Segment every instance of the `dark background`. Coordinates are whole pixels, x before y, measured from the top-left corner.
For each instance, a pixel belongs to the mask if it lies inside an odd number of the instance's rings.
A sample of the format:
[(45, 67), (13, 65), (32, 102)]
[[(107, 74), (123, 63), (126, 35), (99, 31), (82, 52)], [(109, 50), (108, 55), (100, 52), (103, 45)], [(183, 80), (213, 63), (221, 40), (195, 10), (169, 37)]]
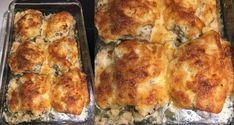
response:
[(94, 52), (95, 48), (94, 33), (94, 0), (79, 0), (82, 6), (83, 10), (84, 17), (86, 30), (88, 43), (89, 45), (90, 55), (93, 68), (94, 68)]

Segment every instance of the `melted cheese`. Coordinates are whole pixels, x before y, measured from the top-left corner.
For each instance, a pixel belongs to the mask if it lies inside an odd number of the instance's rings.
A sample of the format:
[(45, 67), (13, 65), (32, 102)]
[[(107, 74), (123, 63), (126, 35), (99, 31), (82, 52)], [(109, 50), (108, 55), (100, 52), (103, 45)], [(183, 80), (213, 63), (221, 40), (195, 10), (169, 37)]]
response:
[[(96, 73), (97, 81), (95, 81), (95, 88), (96, 92), (97, 104), (101, 104), (100, 108), (113, 107), (116, 105), (121, 106), (125, 106), (130, 105), (135, 106), (141, 115), (145, 115), (149, 113), (152, 113), (154, 108), (160, 107), (166, 104), (169, 98), (167, 91), (167, 87), (165, 78), (166, 76), (168, 60), (165, 49), (162, 45), (158, 44), (148, 44), (144, 42), (140, 42), (135, 40), (126, 41), (117, 46), (113, 51), (113, 55), (115, 62), (101, 69), (101, 65), (97, 65), (98, 70)], [(109, 53), (101, 51), (102, 54), (98, 55), (97, 59), (102, 58), (98, 56), (103, 56), (103, 54), (107, 54), (104, 57), (108, 57)], [(111, 56), (112, 51), (109, 51)]]
[(195, 16), (197, 16), (207, 27), (211, 27), (209, 28), (216, 31), (216, 32), (220, 32), (219, 27), (218, 14), (217, 5), (217, 1), (215, 0), (182, 0), (170, 0), (173, 1), (179, 6), (186, 9), (188, 11), (193, 12)]
[(23, 40), (32, 39), (36, 38), (35, 37), (40, 35), (42, 23), (43, 21), (43, 17), (41, 12), (36, 10), (30, 9), (27, 10), (22, 12), (17, 12), (15, 16), (14, 24), (16, 33), (16, 36)]
[(73, 29), (75, 22), (71, 14), (65, 11), (64, 11), (62, 12), (61, 12), (54, 14), (48, 16), (46, 22), (45, 22), (42, 35), (44, 36), (46, 40), (53, 41), (57, 39), (59, 39), (65, 36), (69, 35), (73, 35)]
[[(202, 32), (203, 27), (205, 26), (203, 22), (196, 16), (195, 17), (194, 12), (182, 7), (178, 5), (172, 0), (168, 0), (166, 4), (167, 6), (166, 11), (165, 9), (164, 16), (165, 24), (168, 30), (171, 30), (175, 32), (181, 40), (182, 41), (189, 39), (194, 39), (198, 37)], [(185, 40), (183, 40), (184, 38)]]
[(96, 25), (99, 31), (99, 35), (107, 42), (117, 40), (126, 36), (135, 36), (140, 35), (139, 32), (139, 28), (143, 27), (147, 25), (154, 25), (154, 20), (160, 17), (159, 8), (160, 8), (155, 1), (147, 0), (130, 0), (126, 1), (122, 0), (110, 0), (107, 2), (107, 7), (103, 6), (103, 5), (98, 8), (96, 14), (95, 19)]
[(13, 79), (10, 81), (7, 99), (8, 104), (8, 108), (10, 112), (25, 112), (29, 111), (30, 112), (34, 114), (32, 115), (38, 115), (45, 111), (49, 111), (48, 110), (50, 107), (50, 99), (49, 95), (50, 85), (50, 78), (49, 76), (34, 74), (25, 74), (17, 80), (18, 79)]
[(77, 115), (81, 114), (81, 113), (83, 109), (89, 102), (89, 97), (88, 93), (86, 76), (78, 69), (76, 68), (77, 69), (72, 69), (68, 72), (59, 77), (60, 78), (55, 79), (52, 85), (52, 87), (51, 98), (52, 102), (51, 103), (52, 106), (56, 111), (61, 112), (73, 114)]
[(175, 57), (170, 65), (170, 83), (170, 93), (171, 97), (177, 106), (185, 108), (194, 108), (205, 111), (217, 113), (221, 111), (225, 100), (230, 91), (232, 87), (233, 81), (233, 74), (231, 60), (230, 46), (226, 43), (222, 43), (220, 36), (216, 32), (212, 31), (205, 34), (200, 38), (193, 41), (187, 43), (183, 45), (179, 48)]
[(41, 66), (42, 66), (45, 60), (46, 59), (44, 50), (36, 43), (30, 41), (26, 41), (20, 44), (18, 42), (14, 42), (13, 45), (12, 49), (11, 54), (8, 59), (8, 63), (10, 67), (12, 72), (15, 74), (19, 74), (27, 72), (33, 72), (40, 73)]
[(112, 69), (113, 59), (112, 55), (113, 51), (112, 48), (105, 48), (98, 52), (98, 53), (95, 60), (95, 94), (96, 102), (99, 107), (104, 109), (105, 108), (111, 107), (115, 105), (114, 101), (113, 80), (113, 67)]
[(68, 37), (64, 37), (62, 38), (57, 40), (49, 44), (48, 51), (48, 60), (50, 67), (58, 66), (59, 69), (58, 70), (62, 72), (66, 72), (67, 71), (72, 67), (79, 67), (79, 55), (76, 41), (75, 40), (75, 39)]

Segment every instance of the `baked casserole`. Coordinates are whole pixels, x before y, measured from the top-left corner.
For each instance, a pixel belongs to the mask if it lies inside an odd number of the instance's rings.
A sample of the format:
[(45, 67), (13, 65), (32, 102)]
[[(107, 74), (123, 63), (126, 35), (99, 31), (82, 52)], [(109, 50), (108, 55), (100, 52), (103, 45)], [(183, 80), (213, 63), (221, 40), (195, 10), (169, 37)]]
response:
[(40, 11), (29, 9), (24, 11), (16, 13), (15, 20), (15, 38), (8, 57), (8, 62), (12, 76), (7, 88), (6, 107), (3, 114), (6, 121), (11, 124), (15, 124), (25, 122), (29, 122), (33, 120), (47, 120), (62, 115), (68, 117), (78, 118), (81, 115), (87, 115), (87, 111), (86, 108), (89, 104), (88, 82), (86, 78), (86, 74), (82, 72), (79, 49), (79, 43), (73, 33), (75, 31), (73, 28), (76, 22), (71, 14), (65, 11), (51, 14), (47, 16), (43, 15)]
[[(150, 0), (130, 0), (126, 1), (122, 0), (98, 0), (96, 7), (95, 23), (98, 30), (99, 36), (107, 43), (112, 42), (116, 42), (121, 39), (137, 38), (140, 39), (150, 40), (152, 36), (153, 28), (162, 26), (169, 31), (173, 31), (177, 35), (179, 40), (183, 42), (187, 40), (195, 39), (201, 35), (203, 31), (214, 30), (219, 33), (221, 30), (219, 13), (217, 7), (217, 2), (214, 0), (162, 0), (158, 1)], [(161, 21), (160, 25), (157, 25), (156, 21)], [(160, 31), (158, 32), (162, 33), (165, 31)]]
[[(222, 25), (219, 12), (218, 2), (215, 0), (152, 0), (131, 0), (127, 1), (119, 0), (97, 0), (95, 22), (101, 42), (108, 43), (113, 42), (114, 44), (101, 45), (96, 55), (95, 62), (95, 94), (97, 110), (95, 120), (96, 124), (161, 124), (165, 123), (174, 124), (203, 123), (209, 124), (224, 123), (228, 123), (233, 115), (233, 101), (231, 94), (233, 89), (234, 79), (231, 50), (231, 44), (222, 38)], [(140, 30), (141, 27), (150, 26), (148, 30)], [(142, 34), (147, 37), (142, 38)]]

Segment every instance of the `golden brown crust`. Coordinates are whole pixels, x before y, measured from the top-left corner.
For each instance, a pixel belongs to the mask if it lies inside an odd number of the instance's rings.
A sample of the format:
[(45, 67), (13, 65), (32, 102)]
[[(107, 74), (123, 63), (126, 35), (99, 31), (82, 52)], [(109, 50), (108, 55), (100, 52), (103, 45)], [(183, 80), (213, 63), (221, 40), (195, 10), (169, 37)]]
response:
[(199, 37), (199, 36), (202, 32), (203, 27), (205, 26), (203, 22), (194, 14), (196, 12), (189, 10), (191, 9), (184, 8), (179, 5), (173, 0), (167, 0), (167, 4), (166, 2), (167, 7), (164, 13), (164, 16), (165, 24), (169, 31), (170, 30), (174, 30), (174, 32), (176, 32), (179, 37), (184, 37), (187, 39), (193, 39)]
[(217, 2), (216, 0), (183, 0), (169, 0), (167, 1), (171, 1), (175, 2), (175, 4), (191, 12), (201, 20), (205, 25), (211, 29), (217, 31), (215, 32), (220, 32), (219, 25), (218, 15)]
[(79, 67), (79, 56), (76, 40), (70, 37), (64, 37), (62, 38), (57, 40), (51, 43), (50, 44), (48, 48), (49, 57), (48, 58), (50, 67), (53, 67), (54, 65), (58, 66), (60, 71), (65, 72), (63, 71), (68, 71), (72, 66)]
[(44, 29), (43, 34), (46, 39), (47, 40), (52, 41), (68, 35), (71, 34), (74, 26), (75, 22), (72, 16), (69, 12), (63, 11), (58, 13), (57, 13), (50, 16), (49, 17), (46, 23)]
[(21, 38), (23, 40), (32, 39), (36, 38), (35, 37), (40, 35), (42, 23), (43, 17), (41, 12), (36, 10), (30, 9), (28, 9), (28, 10), (21, 12), (16, 13), (15, 22), (15, 24), (16, 36)]
[[(142, 43), (134, 41), (128, 41), (121, 44), (116, 48), (115, 52), (118, 56), (116, 60), (115, 67), (116, 82), (118, 90), (117, 93), (117, 100), (120, 105), (140, 105), (144, 104), (148, 105), (155, 104), (159, 103), (159, 104), (163, 103), (168, 99), (166, 93), (162, 91), (157, 91), (158, 96), (154, 94), (156, 90), (163, 84), (164, 86), (163, 80), (165, 80), (165, 76), (167, 62), (167, 58), (161, 45), (144, 45), (147, 43)], [(148, 99), (152, 94), (155, 95), (155, 100)], [(161, 79), (158, 81), (154, 79)], [(165, 89), (165, 92), (166, 88), (164, 85)]]
[(110, 66), (110, 68), (105, 70), (102, 73), (101, 71), (100, 77), (100, 81), (101, 81), (100, 85), (96, 85), (95, 88), (95, 95), (98, 106), (102, 108), (106, 108), (114, 105), (112, 99), (113, 101), (113, 86), (112, 88), (113, 82), (112, 84), (113, 80), (113, 72), (111, 68)]
[(147, 0), (127, 0), (129, 1), (121, 0), (109, 0), (107, 4), (108, 4), (106, 8), (100, 6), (97, 10), (95, 18), (96, 25), (99, 31), (100, 36), (107, 42), (112, 40), (116, 40), (119, 39), (124, 36), (134, 36), (138, 35), (138, 28), (142, 27), (146, 25), (154, 25), (154, 23), (155, 19), (159, 18), (159, 10), (156, 2), (155, 1)]
[(178, 5), (176, 6), (181, 7), (185, 9), (187, 10), (185, 11), (196, 12), (196, 10), (201, 8), (201, 7), (203, 3), (204, 5), (203, 0), (188, 0), (190, 1), (186, 0), (166, 0), (167, 4), (173, 4), (171, 3)]
[[(233, 65), (232, 57), (232, 53), (231, 46), (230, 42), (222, 40), (221, 44), (222, 44), (223, 51), (222, 56), (223, 54), (223, 64), (226, 64), (222, 66), (223, 70), (227, 71), (226, 72), (224, 79), (230, 83), (230, 86), (232, 86), (232, 88), (234, 88), (234, 78), (233, 80), (234, 76)], [(231, 88), (232, 93), (234, 89), (232, 89)]]
[[(149, 112), (156, 108), (162, 106), (167, 103), (169, 98), (167, 92), (167, 86), (165, 81), (168, 59), (165, 51), (163, 45), (151, 44), (147, 43), (144, 41), (140, 42), (136, 40), (128, 40), (120, 44), (115, 48), (113, 57), (114, 57), (115, 62), (103, 68), (105, 69), (100, 72), (96, 73), (96, 77), (98, 77), (95, 82), (95, 88), (96, 92), (97, 104), (102, 108), (112, 107), (116, 105), (122, 106), (131, 105), (135, 106), (141, 115), (145, 115)], [(100, 69), (99, 65), (97, 65), (97, 69)]]
[(50, 81), (48, 76), (36, 74), (25, 74), (16, 81), (10, 84), (9, 86), (8, 99), (7, 97), (8, 103), (8, 108), (10, 111), (11, 112), (24, 112), (29, 111), (33, 113), (34, 114), (39, 114), (43, 112), (48, 110), (50, 107), (49, 91), (50, 89)]
[(104, 109), (115, 105), (114, 98), (114, 92), (113, 84), (114, 86), (113, 79), (113, 69), (112, 65), (113, 61), (112, 57), (113, 53), (113, 49), (111, 48), (105, 48), (101, 50), (100, 50), (96, 56), (95, 61), (95, 96), (96, 102), (99, 107)]
[[(26, 42), (21, 43), (16, 50), (12, 50), (11, 54), (8, 59), (8, 63), (10, 67), (12, 72), (15, 74), (20, 74), (26, 72), (35, 72), (39, 73), (40, 71), (40, 69), (44, 62), (46, 58), (45, 56), (45, 52), (40, 48), (40, 46), (33, 42), (29, 41), (24, 41)], [(12, 44), (17, 44), (16, 42)]]
[[(211, 30), (215, 30), (216, 32), (220, 32), (220, 23), (216, 1), (212, 0), (189, 0), (191, 1), (183, 0), (167, 0), (163, 1), (139, 0), (130, 0), (126, 1), (122, 0), (106, 0), (103, 5), (98, 6), (95, 17), (95, 23), (100, 35), (106, 43), (110, 42), (114, 42), (119, 39), (126, 39), (126, 36), (130, 36), (136, 38), (140, 38), (139, 32), (143, 33), (146, 32), (138, 29), (141, 27), (148, 25), (154, 26), (155, 30), (161, 30), (163, 25), (167, 28), (168, 32), (164, 31), (164, 32), (157, 31), (157, 34), (170, 35), (172, 34), (168, 31), (172, 31), (177, 34), (177, 35), (182, 42), (194, 39), (199, 37), (202, 33), (202, 32), (206, 32)], [(157, 29), (158, 25), (153, 22), (162, 21), (159, 25), (161, 29)], [(173, 38), (167, 36), (166, 40)], [(151, 36), (151, 32), (146, 36)], [(156, 39), (158, 40), (162, 39), (165, 40), (165, 38)], [(155, 37), (153, 41), (155, 43)], [(165, 19), (160, 19), (162, 17)]]
[(233, 71), (229, 70), (232, 68), (230, 52), (227, 45), (223, 44), (219, 35), (219, 34), (213, 31), (211, 31), (203, 35), (201, 38), (200, 38), (190, 42), (183, 45), (179, 48), (175, 58), (170, 65), (170, 94), (175, 104), (181, 107), (186, 108), (192, 108), (192, 107), (209, 112), (217, 113), (221, 111), (225, 100), (230, 91), (232, 87), (233, 81)]
[(55, 80), (52, 86), (52, 91), (51, 96), (54, 97), (50, 100), (52, 100), (51, 104), (54, 109), (59, 112), (69, 113), (77, 115), (81, 114), (82, 111), (84, 107), (88, 105), (89, 101), (89, 96), (87, 86), (87, 82), (86, 77), (80, 70), (76, 68), (77, 69), (73, 69), (66, 73), (61, 76)]

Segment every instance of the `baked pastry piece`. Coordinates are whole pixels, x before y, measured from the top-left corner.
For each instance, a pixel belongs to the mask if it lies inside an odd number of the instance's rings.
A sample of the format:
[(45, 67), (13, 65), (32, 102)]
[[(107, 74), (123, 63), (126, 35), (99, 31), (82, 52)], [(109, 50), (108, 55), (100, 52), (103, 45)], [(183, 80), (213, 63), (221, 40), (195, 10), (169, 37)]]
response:
[(95, 18), (95, 23), (98, 30), (99, 34), (103, 39), (106, 43), (117, 40), (122, 38), (133, 37), (138, 37), (142, 39), (149, 39), (150, 37), (151, 30), (154, 24), (154, 22), (160, 15), (159, 11), (161, 7), (157, 5), (156, 1), (148, 0), (107, 0), (107, 2), (102, 2), (105, 0), (99, 0), (98, 3), (99, 1), (97, 8)]
[(47, 41), (53, 41), (57, 39), (59, 39), (65, 36), (72, 35), (74, 34), (74, 30), (75, 20), (74, 20), (72, 15), (68, 12), (64, 11), (61, 12), (49, 15), (46, 18), (45, 25), (44, 23), (42, 35), (44, 36)]
[(29, 72), (40, 73), (42, 65), (43, 65), (46, 59), (46, 56), (44, 51), (41, 47), (40, 45), (35, 42), (29, 41), (25, 41), (21, 43), (17, 42), (15, 42), (13, 43), (10, 55), (8, 58), (8, 63), (10, 67), (13, 74), (21, 74), (27, 72)]
[[(165, 24), (167, 29), (176, 33), (180, 41), (184, 42), (188, 40), (194, 39), (199, 37), (202, 32), (202, 28), (203, 29), (205, 25), (194, 13), (194, 11), (192, 11), (189, 9), (182, 7), (181, 8), (181, 3), (176, 1), (177, 0), (167, 0), (166, 3), (166, 8), (164, 12), (164, 18)], [(185, 4), (189, 4), (191, 2), (189, 2)]]
[(17, 12), (15, 16), (14, 23), (15, 30), (16, 34), (16, 38), (19, 38), (23, 40), (31, 40), (40, 35), (41, 31), (41, 27), (43, 22), (43, 16), (41, 12), (37, 10), (29, 9), (21, 12)]
[(62, 112), (67, 113), (78, 115), (81, 114), (81, 113), (83, 109), (89, 102), (89, 97), (88, 93), (87, 84), (86, 75), (81, 72), (78, 68), (74, 68), (76, 69), (72, 69), (68, 72), (62, 75), (55, 79), (52, 85), (51, 92), (51, 104), (54, 109), (58, 112)]
[(169, 98), (167, 93), (166, 76), (168, 60), (165, 49), (163, 45), (157, 44), (150, 44), (143, 41), (142, 42), (135, 40), (129, 40), (121, 43), (113, 51), (109, 50), (103, 50), (99, 52), (96, 58), (95, 85), (95, 89), (97, 104), (101, 109), (108, 108), (112, 108), (116, 106), (129, 106), (127, 105), (135, 106), (136, 110), (143, 116), (153, 112), (153, 109), (163, 106), (168, 102)]
[(15, 78), (10, 81), (9, 88), (7, 95), (8, 110), (12, 113), (25, 113), (29, 112), (33, 115), (37, 116), (46, 111), (50, 108), (50, 99), (49, 95), (50, 87), (50, 77), (45, 75), (42, 75), (31, 73), (27, 74), (25, 74), (19, 78)]
[(205, 25), (211, 29), (217, 31), (215, 32), (220, 32), (219, 22), (219, 18), (220, 18), (218, 13), (217, 2), (216, 0), (169, 0), (167, 1), (171, 1), (175, 2), (175, 4), (183, 8), (192, 13), (200, 19)]
[(169, 77), (170, 90), (169, 91), (172, 99), (177, 106), (184, 108), (193, 108), (209, 112), (218, 113), (221, 111), (226, 98), (229, 94), (233, 84), (233, 75), (231, 58), (230, 45), (226, 42), (222, 40), (218, 33), (214, 31), (211, 31), (206, 33), (198, 39), (191, 41), (179, 47), (177, 52), (173, 60), (170, 64), (169, 69), (170, 72)]
[(79, 67), (79, 55), (76, 41), (74, 38), (68, 37), (64, 37), (62, 38), (57, 40), (49, 44), (48, 51), (48, 60), (49, 66), (54, 68), (59, 72), (64, 72), (68, 71), (71, 67)]

